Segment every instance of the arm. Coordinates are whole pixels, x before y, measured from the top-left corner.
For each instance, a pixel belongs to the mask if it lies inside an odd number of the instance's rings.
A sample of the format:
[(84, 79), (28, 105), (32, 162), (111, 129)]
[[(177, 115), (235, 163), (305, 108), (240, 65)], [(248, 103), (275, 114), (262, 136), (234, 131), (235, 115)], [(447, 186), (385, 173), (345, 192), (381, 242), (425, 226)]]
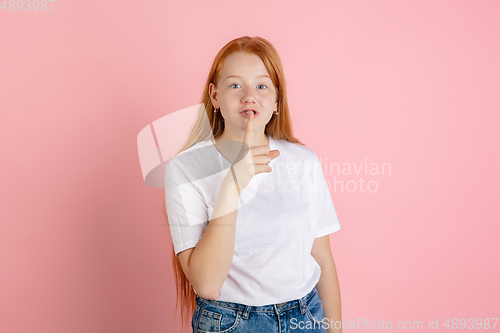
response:
[[(342, 333), (342, 327), (339, 329), (335, 329), (335, 324), (338, 320), (342, 324), (341, 307), (341, 297), (339, 283), (335, 265), (330, 248), (329, 236), (326, 235), (315, 239), (311, 253), (314, 258), (321, 267), (321, 276), (317, 285), (317, 289), (321, 299), (325, 313), (325, 317), (328, 318), (328, 333)], [(336, 327), (339, 327), (338, 322)]]
[(232, 262), (234, 251), (235, 231), (239, 199), (240, 195), (237, 191), (231, 171), (230, 170), (223, 180), (219, 190), (212, 215), (216, 217), (210, 221), (202, 237), (195, 247), (181, 252), (178, 255), (181, 265), (186, 276), (199, 296), (208, 299), (215, 299), (219, 297), (220, 290), (229, 272)]

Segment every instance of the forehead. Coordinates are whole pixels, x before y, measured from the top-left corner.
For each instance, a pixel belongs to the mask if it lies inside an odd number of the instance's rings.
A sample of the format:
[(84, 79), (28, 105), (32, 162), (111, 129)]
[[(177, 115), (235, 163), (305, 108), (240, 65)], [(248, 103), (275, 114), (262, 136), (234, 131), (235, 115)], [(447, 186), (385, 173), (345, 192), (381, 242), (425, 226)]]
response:
[(221, 74), (221, 78), (225, 79), (229, 76), (254, 77), (265, 75), (269, 75), (263, 62), (260, 57), (254, 54), (250, 54), (239, 52), (230, 55), (226, 58), (223, 64)]

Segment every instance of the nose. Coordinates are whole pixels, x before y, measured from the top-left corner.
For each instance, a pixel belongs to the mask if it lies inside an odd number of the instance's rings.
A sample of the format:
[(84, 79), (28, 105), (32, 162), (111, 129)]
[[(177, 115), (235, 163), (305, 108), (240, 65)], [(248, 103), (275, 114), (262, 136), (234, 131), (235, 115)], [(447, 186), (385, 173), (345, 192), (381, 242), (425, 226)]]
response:
[(242, 101), (244, 104), (255, 103), (255, 97), (254, 92), (252, 89), (248, 89), (248, 88), (244, 90), (244, 92), (243, 96)]

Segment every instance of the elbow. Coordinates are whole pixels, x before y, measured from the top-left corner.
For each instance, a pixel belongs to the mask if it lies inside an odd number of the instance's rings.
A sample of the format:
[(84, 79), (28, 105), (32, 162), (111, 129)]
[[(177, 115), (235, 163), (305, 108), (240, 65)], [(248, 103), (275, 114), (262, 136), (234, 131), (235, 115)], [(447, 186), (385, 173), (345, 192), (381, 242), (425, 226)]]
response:
[(220, 290), (216, 290), (212, 288), (213, 289), (207, 288), (202, 288), (204, 287), (200, 288), (195, 288), (194, 287), (195, 291), (199, 297), (210, 300), (216, 300), (220, 295)]
[(206, 295), (208, 296), (203, 298), (210, 300), (215, 300), (219, 297), (220, 293), (218, 292), (214, 293), (208, 294)]

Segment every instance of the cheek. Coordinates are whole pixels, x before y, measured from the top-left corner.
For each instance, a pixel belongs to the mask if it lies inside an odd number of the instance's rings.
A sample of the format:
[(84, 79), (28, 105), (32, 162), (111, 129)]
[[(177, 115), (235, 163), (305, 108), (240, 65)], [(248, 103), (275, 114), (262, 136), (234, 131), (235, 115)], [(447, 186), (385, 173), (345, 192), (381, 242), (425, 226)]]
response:
[(269, 99), (273, 100), (273, 101), (277, 99), (277, 94), (276, 90), (268, 90), (266, 93), (266, 97)]
[(265, 99), (268, 104), (270, 104), (275, 105), (273, 104), (277, 101), (277, 97), (275, 93), (268, 93), (270, 94), (266, 94)]
[(239, 100), (240, 98), (240, 97), (236, 91), (231, 92), (230, 90), (230, 92), (226, 92), (218, 96), (222, 99), (220, 100), (224, 101), (231, 102), (235, 100)]

